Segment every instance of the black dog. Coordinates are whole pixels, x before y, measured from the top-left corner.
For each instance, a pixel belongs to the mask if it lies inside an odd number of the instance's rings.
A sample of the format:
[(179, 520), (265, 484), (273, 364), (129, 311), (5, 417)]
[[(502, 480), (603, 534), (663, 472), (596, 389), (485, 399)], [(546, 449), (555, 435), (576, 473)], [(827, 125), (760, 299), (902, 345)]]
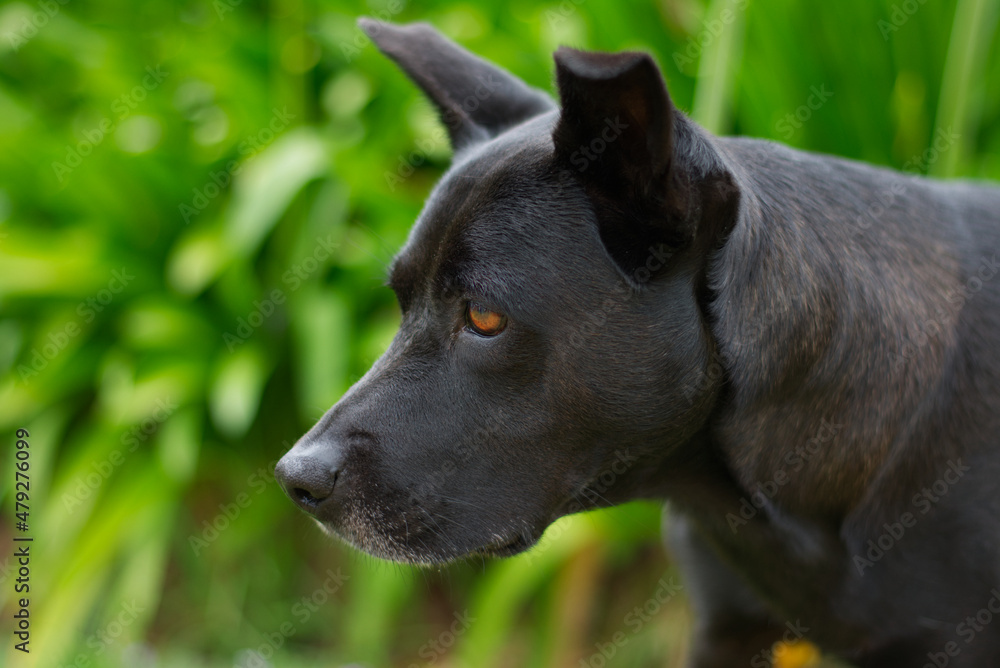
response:
[(403, 313), (400, 331), (384, 356), (280, 462), (276, 472), (289, 495), (324, 526), (361, 549), (389, 560), (437, 564), (470, 554), (511, 555), (529, 548), (555, 518), (584, 508), (649, 497), (672, 500), (670, 534), (700, 621), (691, 665), (698, 668), (765, 665), (760, 654), (792, 627), (827, 651), (871, 667), (1000, 666), (1000, 464), (1000, 263), (1000, 190), (963, 183), (942, 183), (754, 140), (712, 137), (675, 109), (652, 58), (640, 53), (602, 54), (562, 48), (555, 55), (560, 103), (451, 43), (426, 25), (395, 26), (363, 20), (362, 27), (438, 106), (455, 150), (454, 164), (435, 189), (390, 274)]

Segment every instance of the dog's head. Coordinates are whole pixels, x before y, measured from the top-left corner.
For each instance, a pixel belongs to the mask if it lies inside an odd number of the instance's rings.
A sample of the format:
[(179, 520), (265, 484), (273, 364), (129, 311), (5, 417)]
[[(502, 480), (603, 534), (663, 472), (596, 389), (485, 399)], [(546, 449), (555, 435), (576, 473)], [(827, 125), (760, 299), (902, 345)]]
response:
[(390, 281), (403, 313), (399, 332), (381, 359), (281, 460), (275, 473), (289, 496), (328, 529), (369, 553), (393, 560), (433, 563), (471, 554), (509, 555), (530, 547), (552, 521), (567, 513), (656, 493), (670, 460), (702, 428), (719, 391), (719, 375), (710, 372), (712, 345), (703, 311), (710, 294), (704, 264), (734, 223), (739, 193), (709, 137), (674, 108), (653, 59), (640, 53), (600, 54), (561, 48), (555, 56), (561, 108), (543, 93), (453, 44), (427, 25), (396, 26), (363, 20), (362, 29), (419, 85), (439, 109), (455, 150), (454, 164), (434, 190), (391, 270)]

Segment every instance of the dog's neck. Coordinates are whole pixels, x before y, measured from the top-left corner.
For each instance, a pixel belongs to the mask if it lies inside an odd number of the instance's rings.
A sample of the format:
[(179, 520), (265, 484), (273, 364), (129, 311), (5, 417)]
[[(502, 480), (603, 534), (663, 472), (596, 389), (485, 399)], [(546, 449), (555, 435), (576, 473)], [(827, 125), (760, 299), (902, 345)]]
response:
[[(949, 278), (958, 275), (954, 250), (929, 231), (908, 229), (907, 211), (923, 205), (923, 185), (890, 172), (861, 171), (854, 163), (825, 161), (764, 142), (719, 140), (743, 194), (738, 223), (708, 269), (713, 294), (711, 328), (728, 376), (727, 394), (709, 429), (738, 485), (750, 493), (762, 491), (774, 502), (807, 516), (839, 521), (861, 503), (901, 448), (912, 440), (915, 431), (933, 422), (933, 395), (948, 376), (958, 310), (946, 300)], [(883, 191), (896, 192), (897, 206), (873, 220), (868, 202), (878, 201)], [(856, 194), (844, 215), (844, 191)], [(923, 335), (929, 323), (936, 324), (937, 337)], [(756, 164), (753, 174), (739, 169), (739, 164)], [(900, 345), (913, 342), (906, 358)], [(836, 217), (827, 214), (837, 206), (842, 210)], [(927, 282), (914, 285), (913, 275)]]

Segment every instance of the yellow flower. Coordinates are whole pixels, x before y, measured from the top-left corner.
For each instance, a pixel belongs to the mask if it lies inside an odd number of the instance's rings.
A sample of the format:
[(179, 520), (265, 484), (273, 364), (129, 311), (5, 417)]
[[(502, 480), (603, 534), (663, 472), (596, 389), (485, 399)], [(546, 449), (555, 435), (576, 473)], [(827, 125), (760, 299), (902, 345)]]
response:
[(806, 641), (795, 640), (789, 643), (783, 642), (776, 643), (774, 649), (774, 668), (804, 668), (817, 665), (820, 659), (820, 652), (814, 645)]

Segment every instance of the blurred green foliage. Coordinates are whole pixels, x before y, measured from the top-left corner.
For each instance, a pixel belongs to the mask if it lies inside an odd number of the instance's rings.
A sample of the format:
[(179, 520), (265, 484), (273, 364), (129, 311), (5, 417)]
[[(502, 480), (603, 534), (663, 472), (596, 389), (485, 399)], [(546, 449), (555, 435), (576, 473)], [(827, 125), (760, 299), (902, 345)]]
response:
[[(26, 0), (0, 6), (0, 442), (4, 459), (0, 537), (7, 546), (14, 531), (10, 467), (16, 427), (31, 433), (32, 654), (20, 655), (5, 641), (0, 657), (16, 666), (423, 666), (555, 666), (598, 665), (616, 631), (626, 634), (607, 666), (679, 666), (691, 622), (681, 596), (634, 629), (627, 616), (675, 574), (659, 545), (659, 506), (646, 503), (559, 521), (535, 551), (512, 560), (427, 571), (377, 562), (325, 538), (281, 493), (270, 474), (275, 460), (363, 373), (389, 342), (399, 318), (392, 294), (382, 286), (384, 270), (450, 155), (429, 104), (354, 26), (357, 15), (432, 22), (463, 45), (551, 91), (551, 52), (559, 43), (602, 50), (645, 49), (657, 55), (675, 102), (717, 132), (772, 138), (798, 146), (933, 174), (1000, 178), (1000, 67), (996, 0), (921, 1), (665, 0), (657, 4), (600, 0), (373, 3), (343, 0), (192, 0), (160, 2)], [(5, 547), (0, 568), (0, 606), (7, 621), (14, 607), (11, 560)]]

